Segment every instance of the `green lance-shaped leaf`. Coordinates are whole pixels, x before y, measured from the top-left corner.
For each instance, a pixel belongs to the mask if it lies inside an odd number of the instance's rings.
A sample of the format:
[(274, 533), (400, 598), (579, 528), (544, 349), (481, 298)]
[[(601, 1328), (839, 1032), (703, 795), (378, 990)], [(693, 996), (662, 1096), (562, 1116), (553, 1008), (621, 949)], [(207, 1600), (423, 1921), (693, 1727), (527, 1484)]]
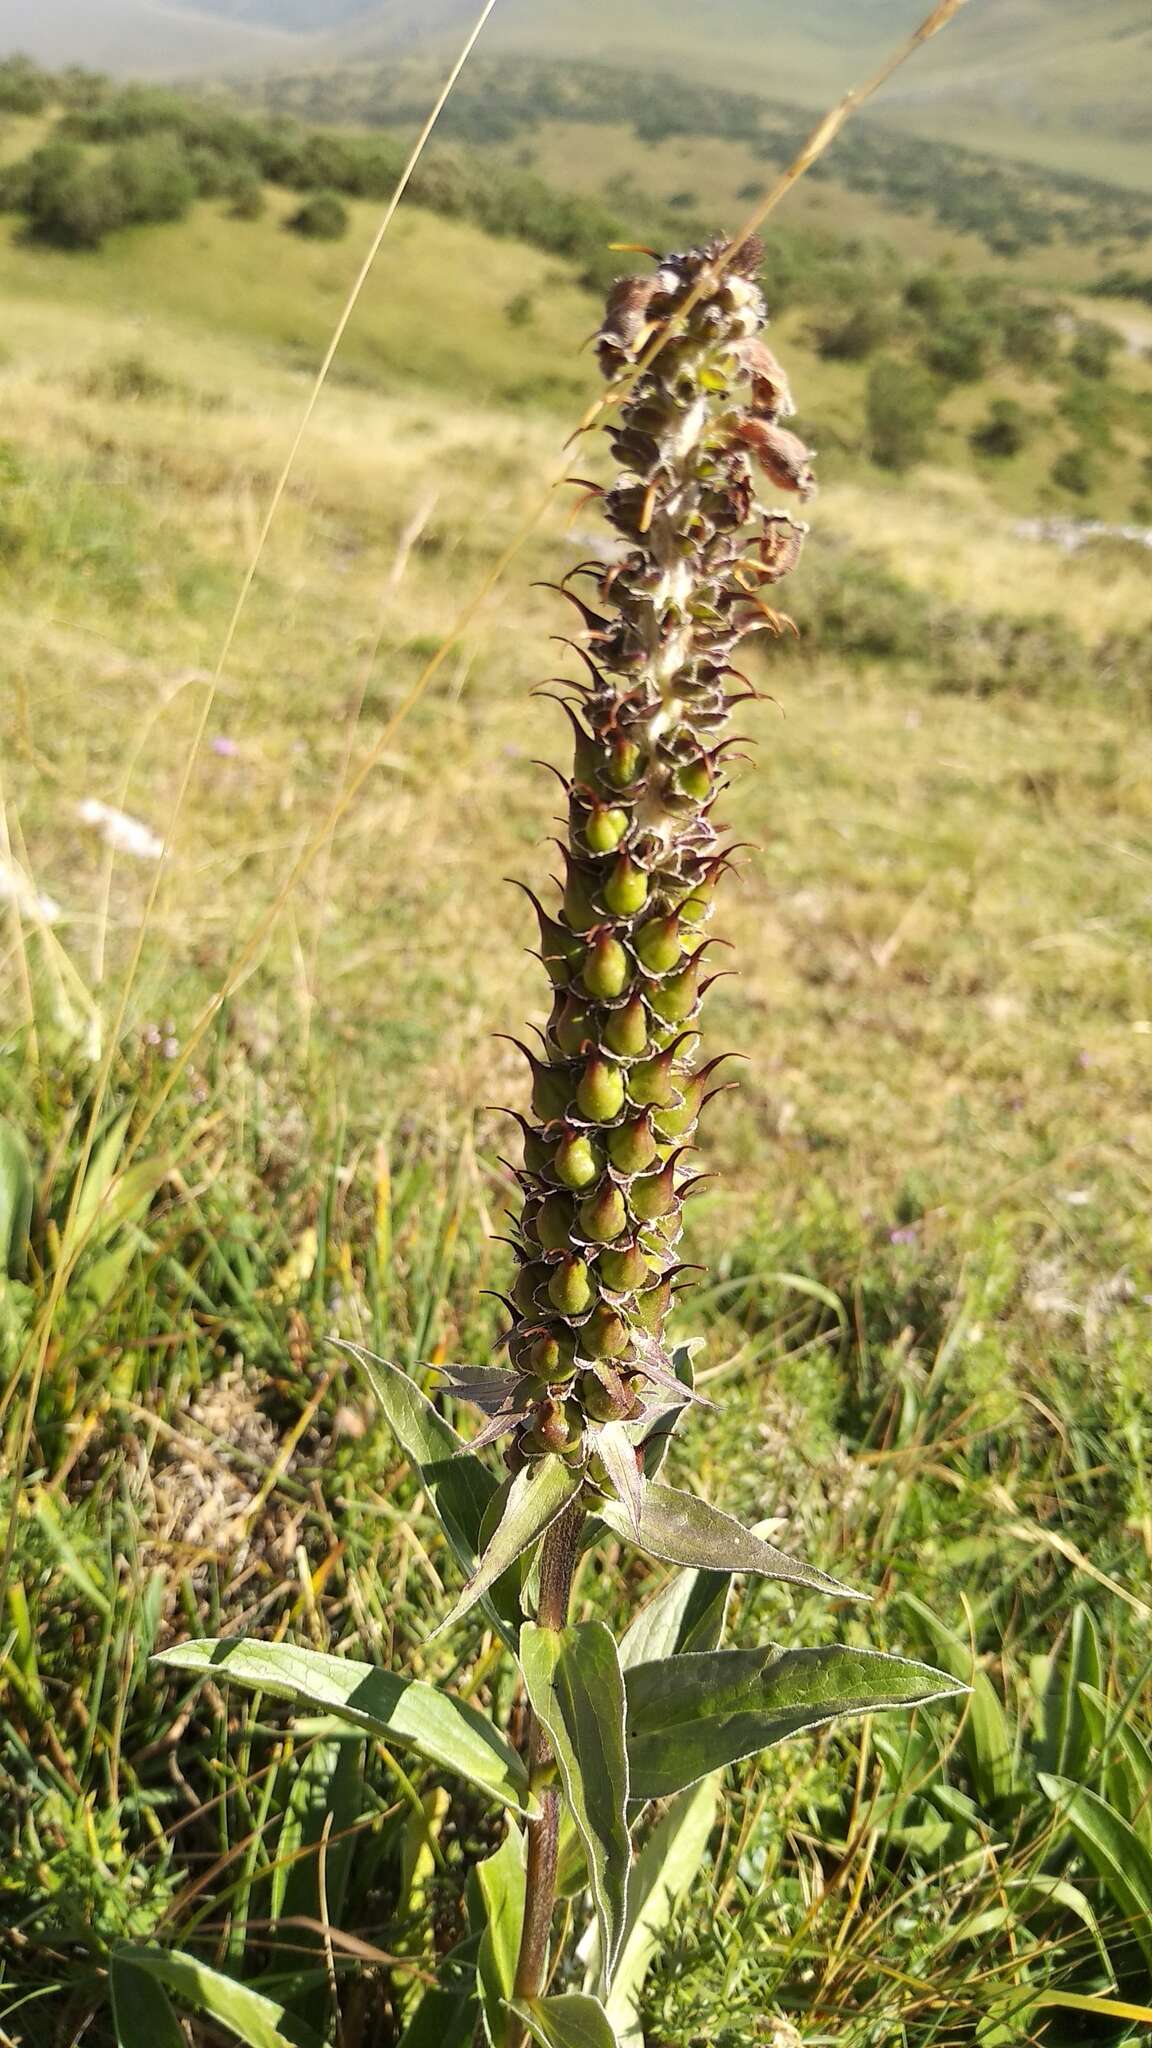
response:
[(478, 1565), (450, 1613), (433, 1633), (434, 1638), (462, 1619), (519, 1557), (540, 1538), (580, 1491), (583, 1476), (555, 1455), (546, 1455), (521, 1470), (512, 1481), (500, 1520)]
[(6, 1120), (0, 1120), (0, 1279), (6, 1276), (17, 1278), (23, 1273), (34, 1198), (34, 1176), (24, 1140), (16, 1127)]
[(1073, 1608), (1063, 1648), (1063, 1655), (1053, 1660), (1043, 1702), (1043, 1738), (1040, 1746), (1039, 1767), (1050, 1774), (1078, 1780), (1083, 1777), (1093, 1744), (1079, 1689), (1082, 1684), (1099, 1690), (1104, 1679), (1099, 1637), (1087, 1607), (1079, 1604)]
[[(320, 2048), (320, 2038), (281, 2005), (184, 1952), (128, 1946), (115, 1951), (112, 1968), (113, 1982), (121, 1987), (135, 1973), (144, 1974), (251, 2048)], [(144, 2048), (165, 2048), (164, 2034), (154, 2034)], [(122, 1987), (117, 2007), (123, 2007)], [(136, 2041), (124, 2048), (138, 2048)]]
[(620, 2048), (616, 2035), (607, 2017), (604, 2006), (596, 1999), (582, 1994), (568, 1993), (552, 1997), (514, 2003), (511, 2008), (540, 2048)]
[(626, 1674), (629, 1778), (632, 1796), (640, 1800), (671, 1796), (717, 1769), (842, 1715), (917, 1705), (966, 1690), (947, 1673), (915, 1661), (840, 1645), (790, 1651), (773, 1646), (687, 1655), (635, 1667)]
[(163, 1985), (121, 1953), (113, 1956), (109, 1971), (109, 1990), (117, 2048), (186, 2048), (186, 2041)]
[(485, 1511), (499, 1482), (479, 1458), (469, 1453), (465, 1441), (444, 1419), (406, 1373), (355, 1344), (334, 1340), (352, 1357), (364, 1375), (395, 1437), (411, 1463), (416, 1466), (458, 1561), (467, 1575), (473, 1571), (478, 1553), (480, 1529)]
[(1057, 1776), (1041, 1771), (1037, 1779), (1047, 1798), (1060, 1810), (1079, 1845), (1124, 1919), (1126, 1931), (1139, 1946), (1148, 1968), (1152, 1968), (1152, 1854), (1132, 1827), (1094, 1791)]
[(672, 1801), (633, 1865), (629, 1877), (626, 1927), (607, 2004), (607, 2013), (623, 2048), (645, 2048), (639, 2017), (639, 2001), (647, 1971), (682, 1898), (699, 1872), (716, 1815), (718, 1780), (710, 1777)]
[(985, 1807), (991, 1809), (1011, 1795), (1017, 1782), (1013, 1741), (1005, 1711), (990, 1678), (976, 1668), (970, 1646), (939, 1620), (921, 1600), (911, 1594), (896, 1595), (896, 1605), (913, 1619), (918, 1633), (925, 1637), (943, 1666), (972, 1691), (961, 1731), (961, 1740), (979, 1799)]
[(1121, 1710), (1095, 1687), (1082, 1683), (1078, 1689), (1092, 1744), (1103, 1761), (1102, 1789), (1109, 1805), (1133, 1826), (1147, 1848), (1152, 1849), (1152, 1750), (1127, 1717), (1127, 1710)]
[(616, 1533), (657, 1558), (680, 1565), (731, 1572), (744, 1571), (795, 1584), (835, 1597), (855, 1599), (866, 1598), (817, 1568), (790, 1557), (743, 1527), (734, 1519), (695, 1496), (657, 1484), (649, 1484), (643, 1496), (638, 1534), (634, 1531), (627, 1511), (616, 1502), (606, 1501), (598, 1509), (604, 1521)]
[(389, 1743), (404, 1746), (473, 1784), (500, 1803), (526, 1815), (536, 1812), (523, 1762), (480, 1711), (426, 1684), (348, 1659), (283, 1644), (267, 1644), (247, 1639), (192, 1641), (171, 1649), (155, 1660), (174, 1670), (226, 1679), (305, 1707), (318, 1709)]
[(550, 1740), (562, 1777), (567, 1801), (585, 1845), (600, 1936), (601, 1984), (610, 1984), (625, 1921), (630, 1842), (627, 1820), (628, 1773), (625, 1749), (625, 1703), (624, 1680), (611, 1631), (600, 1621), (591, 1621), (553, 1630), (526, 1623), (521, 1635), (520, 1657), (528, 1697)]
[(486, 2030), (490, 2048), (504, 2048), (510, 2033), (508, 2002), (513, 1995), (526, 1903), (526, 1863), (524, 1834), (512, 1822), (498, 1851), (475, 1868), (475, 1878), (484, 1920), (478, 1959), (478, 1971)]

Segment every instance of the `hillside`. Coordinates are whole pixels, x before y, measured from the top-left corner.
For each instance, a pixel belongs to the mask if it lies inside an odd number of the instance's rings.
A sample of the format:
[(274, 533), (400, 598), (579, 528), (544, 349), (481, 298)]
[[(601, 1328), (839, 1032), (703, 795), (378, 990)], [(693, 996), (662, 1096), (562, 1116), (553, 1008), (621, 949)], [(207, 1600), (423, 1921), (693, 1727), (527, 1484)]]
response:
[[(1152, 183), (1148, 106), (1152, 97), (1152, 28), (1141, 0), (989, 0), (972, 0), (947, 32), (886, 88), (880, 103), (885, 117), (913, 132), (1147, 189)], [(676, 69), (692, 79), (756, 90), (812, 107), (825, 105), (857, 81), (924, 15), (922, 0), (822, 0), (819, 6), (801, 10), (783, 0), (716, 0), (704, 11), (691, 0), (579, 0), (503, 0), (484, 35), (488, 52), (536, 52), (562, 67), (574, 60)], [(47, 0), (21, 22), (19, 43), (34, 56), (148, 74), (261, 69), (281, 62), (322, 68), (457, 43), (479, 10), (469, 0), (197, 0), (104, 0), (97, 10), (73, 0)]]

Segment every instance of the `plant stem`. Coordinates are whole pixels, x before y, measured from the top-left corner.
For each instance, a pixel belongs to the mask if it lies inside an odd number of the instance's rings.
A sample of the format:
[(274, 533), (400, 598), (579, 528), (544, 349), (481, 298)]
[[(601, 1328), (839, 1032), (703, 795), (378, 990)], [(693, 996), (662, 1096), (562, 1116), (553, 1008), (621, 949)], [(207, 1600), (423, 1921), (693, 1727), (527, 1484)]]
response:
[[(534, 1712), (530, 1712), (528, 1731), (528, 1773), (540, 1806), (539, 1818), (527, 1822), (527, 1859), (525, 1916), (515, 1982), (515, 1996), (521, 2000), (540, 1997), (548, 1980), (551, 1924), (555, 1905), (560, 1809), (560, 1792), (551, 1779), (555, 1764), (547, 1736)], [(561, 1629), (566, 1625), (584, 1510), (579, 1501), (573, 1503), (545, 1535), (541, 1556), (537, 1622), (542, 1628)], [(527, 2034), (516, 2035), (514, 2048), (521, 2048)]]

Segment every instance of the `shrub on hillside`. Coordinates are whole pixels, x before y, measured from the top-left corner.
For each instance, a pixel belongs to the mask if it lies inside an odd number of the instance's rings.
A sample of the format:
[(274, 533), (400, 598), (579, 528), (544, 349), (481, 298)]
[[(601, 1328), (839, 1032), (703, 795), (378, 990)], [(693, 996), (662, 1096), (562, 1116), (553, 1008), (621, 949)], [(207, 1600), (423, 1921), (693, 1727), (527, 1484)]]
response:
[(0, 61), (0, 112), (26, 116), (38, 114), (48, 105), (52, 94), (52, 82), (50, 76), (26, 57), (15, 55)]
[(197, 195), (196, 181), (183, 146), (176, 137), (160, 134), (125, 143), (112, 152), (107, 167), (118, 191), (124, 224), (165, 222), (180, 219), (186, 214)]
[(1056, 306), (1035, 302), (1008, 304), (1002, 311), (1000, 319), (1000, 345), (1005, 358), (1020, 369), (1033, 374), (1045, 374), (1056, 368), (1060, 359), (1059, 315)]
[(78, 145), (64, 140), (43, 145), (21, 168), (23, 177), (18, 204), (26, 217), (29, 236), (55, 246), (72, 249), (98, 248), (106, 235), (125, 223), (121, 188), (108, 163), (91, 161)]
[(977, 382), (985, 375), (994, 336), (990, 322), (979, 314), (964, 311), (952, 317), (948, 324), (932, 329), (926, 336), (920, 348), (924, 363), (935, 376), (949, 383)]
[(267, 203), (263, 182), (255, 171), (245, 166), (236, 170), (226, 190), (229, 202), (228, 211), (231, 217), (242, 220), (255, 220), (264, 213)]
[(1017, 401), (1006, 398), (993, 399), (987, 415), (971, 434), (971, 444), (978, 453), (998, 458), (1009, 458), (1020, 452), (1027, 442), (1030, 426), (1028, 414)]
[(815, 343), (818, 353), (826, 360), (855, 362), (864, 360), (889, 339), (892, 329), (892, 318), (888, 307), (873, 297), (863, 299), (843, 317), (816, 330)]
[(286, 225), (296, 233), (307, 238), (326, 240), (338, 240), (346, 233), (349, 223), (348, 210), (337, 193), (329, 191), (320, 191), (309, 196), (295, 213), (289, 217)]
[(869, 375), (866, 396), (866, 426), (869, 452), (874, 463), (898, 472), (906, 470), (924, 458), (937, 409), (937, 386), (918, 364), (910, 364), (888, 355), (877, 358)]
[(1081, 445), (1063, 450), (1053, 463), (1050, 473), (1052, 482), (1061, 489), (1075, 496), (1083, 498), (1090, 495), (1096, 484), (1096, 471), (1088, 450)]
[(1121, 345), (1121, 337), (1116, 330), (1102, 322), (1092, 320), (1078, 322), (1068, 353), (1069, 363), (1083, 376), (1103, 381), (1108, 377), (1114, 357)]

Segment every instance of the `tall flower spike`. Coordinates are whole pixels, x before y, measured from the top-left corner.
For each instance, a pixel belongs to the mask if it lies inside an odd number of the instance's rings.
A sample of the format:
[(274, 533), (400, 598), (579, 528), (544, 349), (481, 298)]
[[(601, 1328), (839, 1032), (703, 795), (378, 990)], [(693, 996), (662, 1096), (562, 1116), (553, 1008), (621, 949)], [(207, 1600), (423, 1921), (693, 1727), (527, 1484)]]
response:
[(536, 903), (542, 955), (555, 995), (542, 1058), (531, 1052), (533, 1121), (526, 1123), (510, 1372), (498, 1419), (517, 1416), (507, 1458), (513, 1470), (555, 1451), (604, 1486), (619, 1467), (618, 1438), (598, 1456), (599, 1430), (627, 1423), (639, 1455), (648, 1411), (665, 1413), (675, 1380), (663, 1336), (675, 1293), (683, 1202), (696, 1178), (686, 1166), (713, 1062), (700, 1066), (698, 1015), (710, 979), (702, 974), (716, 887), (730, 860), (711, 815), (726, 782), (723, 764), (732, 706), (754, 692), (732, 664), (745, 635), (782, 625), (760, 593), (794, 567), (807, 528), (788, 513), (757, 502), (755, 472), (802, 501), (813, 491), (810, 451), (780, 420), (793, 410), (786, 375), (759, 337), (767, 316), (756, 278), (763, 251), (751, 243), (722, 269), (723, 241), (664, 259), (653, 276), (623, 279), (612, 289), (597, 351), (606, 377), (635, 379), (608, 433), (620, 473), (599, 501), (625, 552), (609, 569), (596, 569), (588, 603), (563, 586), (584, 624), (580, 712), (563, 705), (575, 735), (560, 905), (553, 916)]

